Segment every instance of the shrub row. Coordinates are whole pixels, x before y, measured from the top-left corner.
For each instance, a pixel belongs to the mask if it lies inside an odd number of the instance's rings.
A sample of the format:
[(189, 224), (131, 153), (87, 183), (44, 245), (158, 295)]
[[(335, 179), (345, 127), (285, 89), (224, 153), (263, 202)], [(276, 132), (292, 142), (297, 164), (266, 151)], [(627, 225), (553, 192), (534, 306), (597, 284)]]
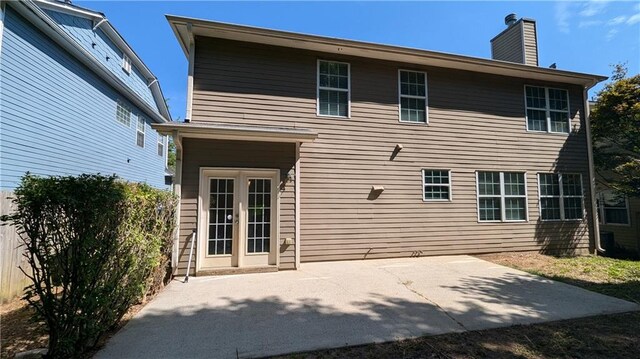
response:
[(16, 226), (25, 250), (25, 255), (31, 270), (23, 270), (33, 283), (26, 288), (24, 298), (35, 310), (37, 320), (44, 321), (49, 333), (49, 346), (48, 357), (76, 357), (97, 344), (104, 334), (115, 326), (132, 305), (140, 302), (145, 296), (157, 292), (167, 278), (177, 199), (169, 192), (156, 189), (144, 184), (123, 182), (114, 176), (87, 175), (43, 178), (27, 174), (14, 193), (15, 212), (1, 219)]

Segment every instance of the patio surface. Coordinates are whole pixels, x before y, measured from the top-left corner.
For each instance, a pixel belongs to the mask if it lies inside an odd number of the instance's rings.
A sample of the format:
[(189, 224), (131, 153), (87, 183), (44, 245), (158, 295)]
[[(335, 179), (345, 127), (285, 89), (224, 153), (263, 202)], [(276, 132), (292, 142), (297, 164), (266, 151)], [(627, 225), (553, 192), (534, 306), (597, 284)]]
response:
[(212, 277), (194, 277), (186, 284), (175, 280), (139, 313), (98, 352), (96, 358), (236, 358), (257, 357), (326, 348), (396, 340), (421, 336), (533, 323), (636, 310), (640, 310), (638, 305), (525, 273), (468, 256), (443, 256), (435, 257), (338, 262), (306, 263), (297, 271)]

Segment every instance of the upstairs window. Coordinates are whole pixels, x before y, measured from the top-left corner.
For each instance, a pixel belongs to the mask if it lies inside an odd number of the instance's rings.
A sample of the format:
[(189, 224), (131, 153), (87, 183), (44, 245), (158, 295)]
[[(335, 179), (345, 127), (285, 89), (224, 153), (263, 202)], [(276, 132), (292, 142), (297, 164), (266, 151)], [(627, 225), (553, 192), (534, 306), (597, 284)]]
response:
[(165, 147), (165, 136), (158, 134), (157, 151), (158, 156), (164, 157)]
[(568, 90), (549, 88), (543, 87), (525, 86), (526, 108), (527, 130), (532, 131), (555, 133), (569, 133), (570, 129), (569, 104), (568, 99)]
[(440, 170), (422, 169), (423, 177), (423, 201), (451, 201), (452, 197), (451, 191), (450, 170)]
[(496, 222), (523, 221), (527, 221), (527, 199), (525, 173), (517, 172), (477, 172), (478, 210), (478, 217), (479, 221)]
[(427, 123), (427, 100), (426, 73), (420, 72), (399, 70), (399, 95), (400, 117), (400, 122), (421, 123)]
[(144, 149), (145, 135), (145, 121), (143, 117), (142, 116), (138, 116), (137, 124), (136, 129), (136, 143), (139, 147), (143, 147)]
[(582, 197), (582, 182), (580, 174), (569, 174), (541, 173), (538, 175), (539, 185), (540, 207), (540, 215), (542, 220), (578, 220), (583, 218)]
[(131, 60), (127, 55), (123, 54), (122, 65), (122, 69), (128, 74), (130, 74), (132, 69)]
[(117, 102), (116, 119), (119, 122), (123, 124), (128, 127), (130, 126), (131, 118), (131, 111), (127, 106), (120, 102)]
[(620, 195), (610, 190), (606, 190), (599, 193), (597, 200), (598, 206), (599, 220), (601, 224), (608, 224), (629, 225), (629, 210), (627, 198), (623, 195)]
[(317, 95), (318, 99), (318, 115), (326, 116), (349, 117), (350, 87), (350, 67), (349, 63), (325, 61), (320, 60), (318, 63), (318, 90)]

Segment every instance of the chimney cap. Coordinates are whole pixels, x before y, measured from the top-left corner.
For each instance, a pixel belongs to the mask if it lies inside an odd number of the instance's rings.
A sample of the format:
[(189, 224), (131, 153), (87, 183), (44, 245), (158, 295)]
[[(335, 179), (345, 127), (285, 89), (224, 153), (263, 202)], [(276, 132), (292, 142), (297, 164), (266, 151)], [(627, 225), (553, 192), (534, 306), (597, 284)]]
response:
[(511, 26), (517, 22), (517, 15), (514, 13), (510, 13), (505, 17), (504, 21), (506, 26)]

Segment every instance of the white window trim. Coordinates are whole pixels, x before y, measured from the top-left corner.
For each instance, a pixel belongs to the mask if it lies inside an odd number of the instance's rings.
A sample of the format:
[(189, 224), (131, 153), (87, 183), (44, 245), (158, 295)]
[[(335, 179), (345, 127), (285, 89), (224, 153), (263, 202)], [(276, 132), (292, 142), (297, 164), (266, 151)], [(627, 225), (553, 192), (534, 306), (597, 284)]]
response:
[[(146, 122), (143, 116), (138, 116), (136, 122), (136, 145), (141, 148), (145, 148), (146, 136), (145, 132)], [(142, 134), (142, 146), (139, 145), (137, 140), (138, 138), (138, 134)], [(142, 130), (140, 130), (139, 125), (140, 121), (142, 121), (143, 125)]]
[[(344, 119), (351, 119), (351, 74), (350, 63), (330, 60), (318, 59), (316, 69), (316, 115), (319, 117), (337, 118)], [(346, 64), (348, 73), (347, 89), (342, 89), (330, 87), (320, 87), (320, 62), (337, 63), (342, 64)], [(320, 90), (327, 90), (334, 91), (347, 92), (347, 116), (330, 115), (322, 114), (320, 112), (320, 101), (319, 96)]]
[[(563, 173), (546, 172), (540, 172), (537, 174), (538, 186), (538, 198), (539, 220), (545, 222), (579, 222), (585, 220), (585, 213), (586, 209), (584, 203), (584, 187), (582, 175), (581, 173), (564, 173), (566, 175), (578, 175), (580, 179), (581, 193), (580, 200), (581, 198), (581, 218), (571, 219), (565, 219), (564, 204), (563, 181), (562, 177)], [(559, 187), (559, 196), (542, 196), (541, 191), (541, 186), (540, 175), (544, 174), (551, 174), (558, 175)], [(555, 198), (558, 197), (559, 199), (560, 219), (542, 219), (542, 198)], [(567, 198), (577, 198), (578, 196), (573, 195), (571, 196), (567, 196)]]
[[(524, 85), (524, 91), (525, 119), (526, 132), (541, 133), (545, 133), (561, 135), (568, 135), (572, 132), (571, 125), (571, 121), (570, 100), (569, 93), (567, 89), (558, 88), (542, 86), (530, 85)], [(551, 123), (550, 112), (558, 112), (563, 113), (566, 111), (552, 110), (550, 109), (549, 98), (549, 89), (557, 90), (565, 92), (567, 97), (567, 116), (568, 132), (561, 132), (551, 131)], [(545, 92), (545, 108), (529, 108), (527, 102), (527, 87), (531, 87), (544, 88)], [(541, 111), (544, 110), (546, 119), (547, 127), (547, 131), (542, 131), (529, 129), (528, 120), (528, 109)]]
[[(629, 198), (625, 195), (625, 208), (627, 215), (627, 224), (621, 223), (610, 223), (606, 222), (604, 199), (604, 194), (602, 190), (597, 196), (601, 204), (597, 209), (598, 210), (599, 222), (600, 224), (609, 226), (613, 226), (630, 227), (631, 225), (631, 216), (630, 211)], [(622, 209), (622, 207), (609, 207), (612, 208)]]
[[(429, 125), (428, 96), (428, 84), (427, 73), (423, 71), (419, 71), (406, 69), (398, 69), (398, 116), (399, 122), (404, 124), (419, 125)], [(421, 99), (425, 99), (425, 122), (402, 121), (401, 116), (401, 100), (403, 97), (410, 98)], [(401, 95), (401, 72), (407, 72), (420, 73), (424, 74), (424, 78), (425, 80), (424, 84), (425, 88), (425, 96)]]
[[(506, 170), (508, 171), (488, 170), (477, 170), (475, 174), (476, 180), (476, 201), (477, 221), (480, 223), (525, 223), (529, 222), (528, 197), (527, 171), (514, 171)], [(500, 188), (501, 218), (500, 220), (480, 220), (480, 208), (479, 206), (481, 197), (499, 197), (497, 196), (479, 195), (479, 172), (499, 172)], [(518, 173), (523, 174), (524, 180), (524, 187), (525, 191), (524, 195), (505, 195), (505, 190), (504, 173)], [(524, 197), (525, 201), (525, 219), (521, 220), (507, 220), (506, 217), (505, 198), (522, 198)]]
[[(165, 154), (164, 158), (165, 168), (168, 169), (169, 167), (168, 161), (169, 149), (169, 144), (170, 138), (169, 134), (164, 136), (165, 140)], [(174, 163), (174, 171), (176, 165)]]
[(130, 74), (131, 74), (132, 69), (132, 65), (131, 60), (126, 54), (123, 54), (121, 66), (125, 73)]
[[(421, 170), (422, 182), (422, 198), (423, 202), (453, 202), (452, 191), (452, 177), (451, 170), (432, 168), (424, 168)], [(425, 170), (447, 171), (448, 175), (448, 179), (449, 183), (447, 184), (425, 184)], [(426, 199), (425, 192), (425, 186), (427, 185), (440, 186), (449, 188), (449, 199)]]
[[(156, 153), (157, 155), (164, 158), (165, 156), (166, 151), (165, 136), (160, 134), (161, 133), (157, 133)], [(159, 155), (157, 153), (158, 145), (160, 145), (160, 143), (163, 147), (162, 153), (163, 154)]]
[[(118, 123), (128, 128), (132, 127), (131, 126), (131, 121), (133, 113), (131, 109), (122, 101), (118, 100), (116, 103), (116, 114), (115, 118)], [(128, 119), (128, 123), (125, 123), (119, 120), (118, 112), (118, 108), (121, 107), (126, 110), (129, 114)]]

